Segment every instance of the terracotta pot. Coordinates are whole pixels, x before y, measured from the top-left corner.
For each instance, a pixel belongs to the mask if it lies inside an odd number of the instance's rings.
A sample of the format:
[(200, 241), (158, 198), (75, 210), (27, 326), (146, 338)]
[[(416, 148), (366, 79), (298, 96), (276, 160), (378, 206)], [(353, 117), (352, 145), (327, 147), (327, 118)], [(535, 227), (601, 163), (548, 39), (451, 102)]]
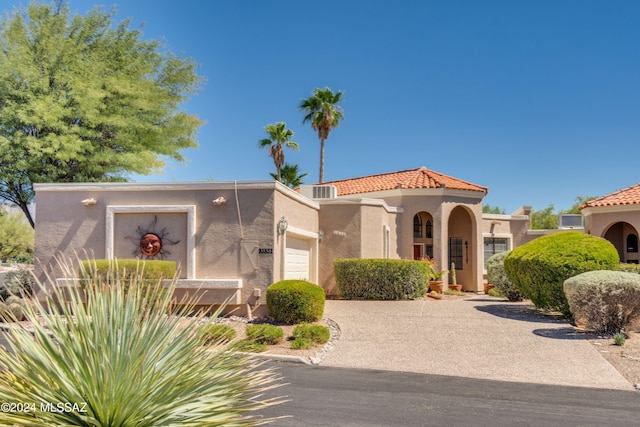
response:
[(429, 283), (429, 287), (431, 291), (438, 292), (442, 292), (443, 290), (443, 282), (441, 281), (430, 281)]
[(462, 286), (461, 284), (457, 284), (455, 285), (448, 285), (448, 288), (459, 292), (462, 291)]
[(487, 294), (488, 294), (490, 289), (494, 288), (494, 286), (495, 285), (486, 283), (485, 285), (484, 283), (484, 293)]

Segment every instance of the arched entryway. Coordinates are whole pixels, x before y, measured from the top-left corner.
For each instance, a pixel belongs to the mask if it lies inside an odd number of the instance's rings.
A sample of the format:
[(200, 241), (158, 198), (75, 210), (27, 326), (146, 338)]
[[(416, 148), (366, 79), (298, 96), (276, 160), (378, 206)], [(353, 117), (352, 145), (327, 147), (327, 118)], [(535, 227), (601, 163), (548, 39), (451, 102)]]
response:
[(433, 241), (433, 217), (429, 212), (421, 211), (414, 215), (413, 220), (413, 258), (417, 260), (427, 258), (433, 258), (434, 254)]
[(615, 246), (620, 258), (620, 261), (624, 263), (640, 263), (640, 258), (638, 248), (638, 231), (630, 224), (626, 222), (618, 222), (613, 224), (604, 232), (603, 237), (609, 241)]
[[(456, 206), (452, 211), (449, 217), (448, 224), (448, 269), (451, 270), (452, 263), (455, 264), (455, 268), (457, 283), (463, 285), (463, 290), (475, 290), (474, 269), (475, 255), (475, 243), (473, 229), (473, 222), (471, 214), (466, 207)], [(450, 271), (449, 277), (452, 276)]]

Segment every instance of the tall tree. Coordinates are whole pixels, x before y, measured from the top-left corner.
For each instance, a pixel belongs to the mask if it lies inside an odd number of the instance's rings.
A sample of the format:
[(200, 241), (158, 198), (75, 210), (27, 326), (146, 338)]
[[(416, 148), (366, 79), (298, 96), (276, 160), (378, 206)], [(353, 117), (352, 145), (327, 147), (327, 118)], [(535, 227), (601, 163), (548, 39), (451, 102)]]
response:
[(203, 124), (199, 119), (180, 110), (181, 104), (199, 90), (203, 79), (196, 74), (196, 65), (191, 58), (182, 59), (164, 49), (158, 41), (142, 39), (142, 32), (129, 29), (130, 20), (114, 25), (112, 21), (115, 11), (105, 12), (96, 7), (85, 15), (71, 15), (65, 0), (48, 5), (32, 1), (26, 9), (16, 10), (0, 23), (0, 197), (14, 203), (22, 209), (30, 224), (35, 225), (27, 207), (34, 198), (33, 184), (44, 182), (76, 182), (125, 181), (130, 174), (150, 174), (160, 172), (166, 158), (184, 161), (181, 151), (196, 146), (196, 130)]
[[(281, 169), (281, 182), (285, 185), (291, 188), (296, 188), (300, 186), (304, 183), (304, 179), (309, 173), (300, 173), (299, 167), (297, 164), (293, 164), (285, 163)], [(273, 173), (269, 174), (275, 179), (277, 179), (277, 175)]]
[(262, 148), (268, 147), (269, 151), (269, 154), (272, 158), (276, 168), (276, 179), (281, 182), (281, 169), (284, 164), (284, 154), (283, 147), (292, 148), (290, 149), (298, 150), (298, 144), (295, 142), (290, 140), (294, 135), (293, 131), (286, 128), (286, 122), (279, 122), (274, 124), (270, 124), (265, 127), (265, 131), (270, 136), (259, 141), (259, 147)]
[(550, 204), (547, 208), (540, 210), (536, 210), (532, 211), (530, 219), (531, 219), (531, 229), (535, 230), (542, 229), (554, 229), (558, 228), (558, 214), (554, 212), (554, 205)]
[(591, 196), (587, 195), (585, 196), (576, 196), (576, 201), (572, 207), (568, 209), (562, 210), (558, 213), (563, 214), (581, 214), (580, 208), (583, 204), (588, 202), (596, 198), (595, 196)]
[(343, 91), (339, 90), (336, 94), (328, 87), (323, 89), (317, 88), (310, 97), (302, 101), (299, 107), (305, 114), (303, 119), (303, 123), (310, 122), (313, 129), (317, 132), (320, 142), (320, 160), (319, 183), (324, 183), (324, 158), (325, 142), (332, 130), (339, 125), (340, 121), (344, 119), (344, 113), (342, 108), (338, 105), (342, 100)]
[(488, 204), (483, 204), (482, 209), (482, 213), (493, 214), (506, 214), (506, 210), (503, 208), (496, 206), (492, 206)]

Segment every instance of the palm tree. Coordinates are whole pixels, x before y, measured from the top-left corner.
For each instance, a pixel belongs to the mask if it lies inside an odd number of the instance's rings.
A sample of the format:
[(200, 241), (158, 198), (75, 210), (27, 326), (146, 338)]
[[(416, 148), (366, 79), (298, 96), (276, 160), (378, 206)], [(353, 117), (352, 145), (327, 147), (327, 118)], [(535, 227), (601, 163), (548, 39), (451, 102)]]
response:
[(310, 122), (312, 127), (318, 134), (320, 141), (320, 164), (319, 183), (324, 182), (324, 145), (332, 129), (338, 126), (340, 121), (344, 119), (344, 114), (342, 108), (336, 104), (342, 101), (343, 91), (339, 90), (335, 95), (329, 87), (323, 89), (317, 88), (311, 96), (301, 102), (299, 108), (306, 113), (303, 119), (303, 123)]
[[(309, 174), (307, 173), (301, 174), (299, 168), (298, 164), (291, 164), (285, 163), (281, 169), (281, 182), (291, 188), (296, 188), (303, 184), (303, 179)], [(269, 174), (275, 179), (277, 179), (277, 175), (273, 173)]]
[(284, 155), (283, 146), (289, 148), (296, 150), (299, 148), (297, 143), (289, 140), (294, 136), (293, 131), (286, 128), (286, 122), (279, 122), (274, 124), (270, 124), (265, 127), (265, 130), (269, 137), (259, 141), (259, 148), (269, 147), (269, 154), (273, 159), (276, 169), (276, 179), (281, 182), (281, 169), (284, 163)]

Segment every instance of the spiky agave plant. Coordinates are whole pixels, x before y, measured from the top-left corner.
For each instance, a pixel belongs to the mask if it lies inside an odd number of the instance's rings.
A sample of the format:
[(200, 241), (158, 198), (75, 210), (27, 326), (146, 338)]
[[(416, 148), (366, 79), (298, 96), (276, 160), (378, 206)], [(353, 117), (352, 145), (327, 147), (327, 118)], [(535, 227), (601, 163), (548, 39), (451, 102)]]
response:
[(252, 426), (272, 421), (249, 413), (282, 402), (280, 398), (265, 399), (261, 394), (279, 385), (276, 373), (252, 359), (224, 350), (222, 346), (214, 348), (202, 346), (201, 328), (196, 327), (203, 315), (185, 317), (186, 313), (193, 309), (193, 304), (187, 304), (176, 310), (172, 304), (174, 280), (167, 291), (160, 282), (153, 286), (138, 286), (142, 275), (131, 275), (124, 279), (114, 272), (108, 281), (64, 290), (51, 285), (33, 305), (24, 309), (32, 329), (21, 328), (11, 329), (7, 336), (12, 351), (0, 350), (0, 401), (14, 405), (1, 408), (0, 425), (5, 426), (190, 426)]

